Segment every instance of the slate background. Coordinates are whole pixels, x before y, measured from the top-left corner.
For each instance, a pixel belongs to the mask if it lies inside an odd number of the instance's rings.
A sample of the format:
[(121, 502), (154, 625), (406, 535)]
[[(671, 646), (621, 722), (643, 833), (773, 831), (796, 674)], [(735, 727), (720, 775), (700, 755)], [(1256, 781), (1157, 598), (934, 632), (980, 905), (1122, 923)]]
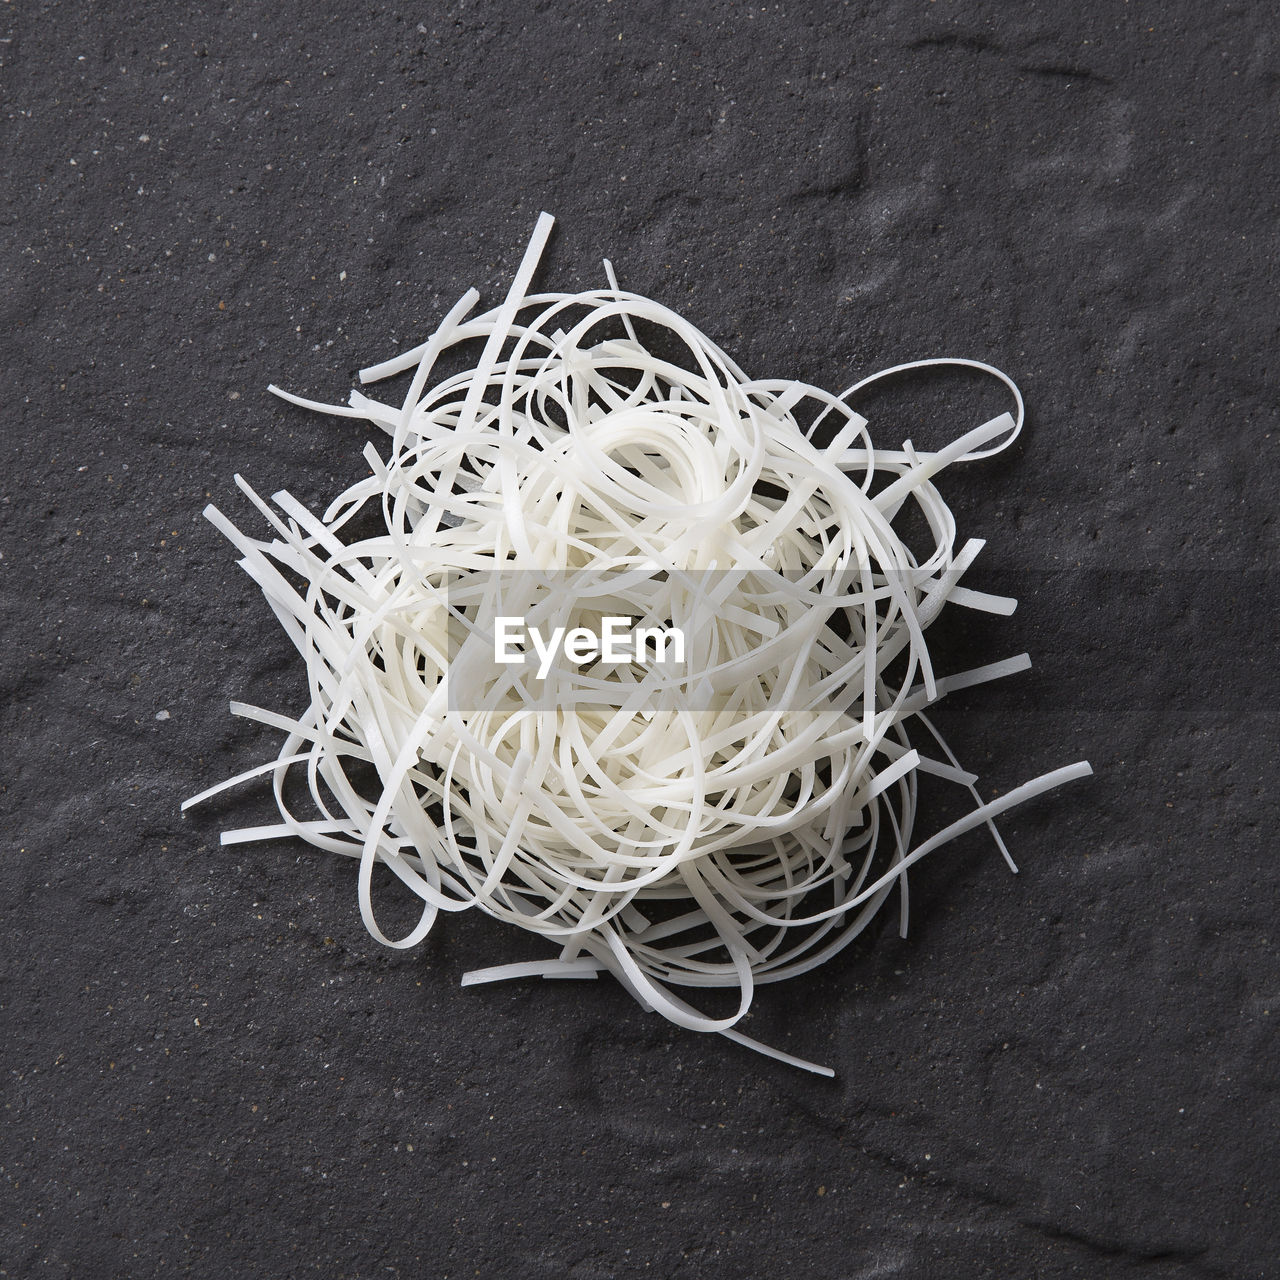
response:
[[(1265, 4), (449, 4), (333, 11), (287, 1), (264, 8), (5, 4), (0, 76), (3, 111), (3, 709), (0, 1011), (4, 1066), (0, 1274), (11, 1276), (885, 1277), (1274, 1276), (1275, 1138), (1276, 522), (1277, 18)], [(886, 926), (808, 983), (766, 991), (750, 1021), (756, 1034), (837, 1066), (828, 1083), (646, 1017), (611, 983), (458, 989), (464, 968), (541, 952), (483, 919), (455, 920), (410, 956), (380, 950), (359, 924), (352, 869), (290, 845), (220, 849), (218, 828), (270, 816), (262, 788), (182, 820), (181, 798), (274, 752), (274, 736), (228, 717), (229, 696), (295, 709), (302, 684), (272, 617), (200, 511), (209, 498), (254, 528), (231, 475), (319, 504), (360, 471), (365, 429), (296, 412), (265, 394), (267, 382), (341, 399), (354, 369), (425, 334), (468, 284), (500, 298), (541, 207), (560, 217), (541, 280), (566, 287), (599, 282), (606, 253), (627, 285), (679, 307), (754, 371), (839, 387), (890, 362), (945, 353), (987, 358), (1018, 377), (1033, 414), (1020, 446), (945, 481), (963, 533), (989, 539), (981, 582), (1023, 592), (1018, 616), (938, 624), (940, 667), (1031, 649), (1035, 672), (950, 704), (941, 718), (988, 794), (1085, 755), (1098, 776), (1013, 813), (1003, 827), (1024, 871), (1015, 879), (976, 834), (918, 870), (910, 939)], [(878, 439), (941, 442), (1001, 402), (994, 391), (960, 377), (893, 388), (867, 403)]]

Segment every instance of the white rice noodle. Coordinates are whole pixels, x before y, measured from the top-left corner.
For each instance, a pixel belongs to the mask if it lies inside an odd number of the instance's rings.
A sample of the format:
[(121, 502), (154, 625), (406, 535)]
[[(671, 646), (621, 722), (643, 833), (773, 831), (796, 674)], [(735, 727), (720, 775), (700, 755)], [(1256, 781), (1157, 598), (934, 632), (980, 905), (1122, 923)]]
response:
[[(717, 1032), (789, 1064), (830, 1075), (830, 1070), (759, 1044), (740, 1030), (756, 985), (799, 976), (836, 955), (863, 931), (896, 886), (906, 929), (907, 869), (954, 838), (985, 824), (1009, 858), (992, 820), (1010, 807), (1091, 771), (1084, 762), (1053, 771), (987, 803), (922, 712), (944, 694), (1026, 669), (1025, 655), (950, 677), (935, 674), (923, 633), (947, 603), (1007, 615), (1016, 602), (959, 585), (982, 542), (956, 543), (955, 522), (934, 483), (947, 464), (990, 456), (1016, 439), (1025, 417), (1019, 391), (1003, 373), (975, 360), (917, 360), (862, 380), (837, 397), (797, 381), (752, 381), (706, 336), (665, 305), (620, 289), (607, 263), (608, 288), (574, 294), (527, 292), (553, 220), (543, 214), (506, 300), (478, 316), (469, 290), (425, 343), (361, 372), (362, 384), (415, 370), (405, 402), (384, 405), (356, 391), (339, 407), (273, 391), (304, 408), (372, 421), (391, 441), (364, 451), (371, 470), (318, 516), (283, 491), (269, 504), (236, 478), (274, 532), (265, 541), (244, 534), (211, 505), (205, 513), (232, 542), (305, 662), (310, 705), (296, 718), (234, 703), (231, 710), (285, 734), (278, 758), (192, 797), (184, 809), (243, 781), (270, 774), (282, 822), (225, 832), (224, 844), (293, 837), (359, 861), (358, 902), (368, 931), (391, 947), (415, 946), (443, 912), (473, 908), (549, 939), (560, 956), (470, 972), (464, 985), (527, 977), (614, 977), (646, 1008), (692, 1030)], [(656, 666), (637, 674), (621, 705), (593, 706), (588, 674), (558, 671), (547, 678), (568, 683), (549, 701), (527, 668), (494, 668), (482, 585), (469, 612), (457, 600), (489, 570), (591, 571), (666, 572), (666, 606), (695, 620), (685, 685), (673, 695)], [(938, 365), (988, 372), (1009, 387), (1017, 407), (934, 451), (876, 448), (849, 399), (877, 378)], [(967, 787), (977, 807), (927, 840), (915, 835), (920, 772)], [(418, 922), (401, 938), (382, 933), (372, 903), (379, 863), (419, 902)], [(718, 1017), (701, 1012), (674, 992), (705, 987), (734, 989), (737, 999)], [(895, 526), (913, 503), (934, 539), (927, 556), (912, 552)], [(637, 336), (658, 326), (688, 354), (682, 363), (654, 353)], [(473, 365), (431, 382), (438, 359), (479, 346)], [(284, 782), (301, 773), (314, 813), (296, 817)], [(917, 751), (908, 732), (918, 721), (944, 758)], [(347, 540), (343, 530), (363, 512), (380, 531)]]

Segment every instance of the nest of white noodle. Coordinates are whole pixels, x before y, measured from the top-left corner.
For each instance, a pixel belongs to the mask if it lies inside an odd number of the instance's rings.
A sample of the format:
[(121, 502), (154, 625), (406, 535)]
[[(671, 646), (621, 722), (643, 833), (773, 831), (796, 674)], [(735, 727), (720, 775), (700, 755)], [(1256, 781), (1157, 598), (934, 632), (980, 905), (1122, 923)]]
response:
[[(306, 664), (311, 704), (296, 718), (234, 702), (230, 709), (287, 735), (276, 759), (187, 801), (190, 805), (248, 778), (271, 774), (282, 822), (223, 833), (224, 844), (292, 836), (359, 861), (359, 910), (371, 935), (394, 948), (420, 943), (441, 913), (473, 908), (549, 939), (557, 956), (469, 973), (463, 983), (533, 975), (587, 977), (607, 970), (645, 1007), (690, 1030), (715, 1032), (812, 1071), (830, 1071), (759, 1044), (737, 1030), (757, 984), (800, 976), (835, 955), (863, 930), (896, 886), (906, 929), (908, 868), (963, 832), (987, 824), (1001, 811), (1091, 770), (1078, 762), (985, 803), (923, 712), (946, 692), (1026, 669), (1026, 655), (946, 678), (934, 675), (923, 633), (947, 603), (1007, 614), (1015, 603), (957, 585), (983, 544), (956, 545), (955, 523), (933, 480), (945, 466), (1007, 448), (1022, 427), (1022, 399), (1004, 374), (972, 361), (920, 361), (982, 368), (1009, 386), (1018, 406), (935, 452), (874, 448), (863, 419), (840, 396), (795, 381), (750, 379), (713, 342), (668, 307), (620, 289), (607, 262), (608, 288), (573, 294), (527, 292), (553, 220), (543, 213), (506, 301), (479, 316), (470, 290), (423, 345), (361, 373), (364, 383), (416, 369), (405, 403), (397, 409), (353, 391), (345, 407), (284, 398), (326, 413), (369, 419), (387, 434), (389, 449), (365, 448), (370, 471), (318, 517), (284, 491), (269, 504), (236, 480), (275, 532), (267, 541), (247, 537), (212, 506), (205, 514), (232, 542)], [(689, 647), (678, 675), (633, 663), (607, 671), (560, 662), (540, 680), (533, 665), (493, 662), (495, 583), (506, 580), (548, 599), (584, 583), (575, 618), (600, 607), (599, 583), (644, 584), (651, 615), (686, 624)], [(918, 773), (935, 774), (970, 790), (975, 809), (923, 841), (915, 834)], [(406, 937), (387, 938), (374, 917), (374, 870), (380, 862), (421, 902), (421, 917)], [(725, 1017), (706, 1016), (675, 992), (704, 986), (736, 989), (738, 1006)], [(922, 560), (894, 528), (909, 503), (925, 518), (934, 546)], [(474, 366), (427, 386), (443, 352), (473, 352)], [(286, 775), (301, 774), (315, 811), (299, 818), (286, 801)], [(672, 363), (636, 337), (662, 328), (689, 357)], [(344, 529), (358, 516), (377, 533), (344, 540)], [(794, 414), (803, 401), (813, 422), (803, 431)]]

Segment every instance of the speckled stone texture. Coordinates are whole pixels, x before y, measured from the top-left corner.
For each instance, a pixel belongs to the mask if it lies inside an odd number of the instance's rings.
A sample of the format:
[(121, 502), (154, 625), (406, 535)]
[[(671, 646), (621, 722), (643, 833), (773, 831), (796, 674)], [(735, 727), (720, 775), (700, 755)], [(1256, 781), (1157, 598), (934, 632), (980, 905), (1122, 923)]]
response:
[[(8, 4), (2, 9), (4, 474), (0, 522), (3, 646), (0, 1276), (524, 1277), (528, 1278), (1257, 1277), (1276, 1275), (1276, 662), (1277, 17), (1267, 5), (431, 3), (333, 13), (287, 0), (270, 6)], [(826, 1082), (644, 1015), (612, 982), (458, 988), (465, 968), (546, 953), (482, 917), (453, 918), (413, 954), (381, 950), (360, 926), (352, 867), (290, 843), (221, 849), (219, 829), (271, 818), (263, 786), (181, 819), (180, 799), (275, 752), (276, 735), (228, 716), (230, 696), (296, 711), (304, 688), (285, 637), (201, 509), (209, 498), (256, 530), (231, 475), (320, 504), (363, 470), (364, 427), (298, 412), (266, 395), (267, 382), (341, 399), (357, 366), (414, 342), (469, 284), (498, 300), (541, 208), (560, 217), (540, 279), (564, 288), (599, 283), (606, 253), (627, 285), (683, 310), (756, 375), (802, 377), (835, 389), (887, 363), (945, 353), (991, 360), (1019, 379), (1033, 416), (1017, 448), (945, 479), (962, 535), (989, 539), (973, 583), (1022, 593), (1016, 617), (944, 620), (932, 635), (942, 671), (1030, 649), (1034, 672), (952, 700), (938, 716), (987, 795), (1084, 756), (1098, 775), (1010, 814), (1003, 829), (1024, 870), (1014, 878), (977, 833), (914, 872), (909, 939), (890, 920), (818, 975), (762, 994), (748, 1029), (839, 1071)], [(937, 444), (1004, 406), (996, 389), (959, 375), (889, 387), (865, 402), (878, 440)], [(923, 797), (925, 829), (959, 810), (941, 787)]]

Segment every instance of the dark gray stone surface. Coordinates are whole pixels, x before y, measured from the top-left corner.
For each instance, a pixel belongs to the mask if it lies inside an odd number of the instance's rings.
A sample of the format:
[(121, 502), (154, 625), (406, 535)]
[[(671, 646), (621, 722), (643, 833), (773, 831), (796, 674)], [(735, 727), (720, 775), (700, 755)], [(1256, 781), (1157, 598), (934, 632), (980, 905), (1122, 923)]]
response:
[[(5, 5), (0, 61), (3, 120), (3, 678), (0, 1271), (2, 1276), (663, 1277), (1264, 1277), (1275, 1272), (1276, 522), (1277, 19), (1266, 5), (626, 4), (364, 5), (327, 15), (314, 6)], [(941, 718), (988, 794), (1085, 755), (1098, 776), (1013, 813), (1003, 826), (1024, 871), (1014, 879), (977, 835), (920, 867), (908, 941), (887, 925), (809, 982), (766, 991), (750, 1021), (755, 1034), (838, 1067), (827, 1083), (645, 1016), (611, 983), (458, 989), (465, 967), (540, 954), (536, 943), (477, 917), (452, 921), (413, 955), (380, 950), (359, 924), (352, 868), (292, 845), (220, 849), (218, 828), (272, 812), (261, 788), (182, 820), (181, 798), (273, 752), (274, 737), (228, 717), (228, 697), (299, 708), (300, 676), (271, 615), (200, 512), (208, 499), (241, 516), (232, 473), (318, 503), (361, 471), (362, 427), (296, 413), (265, 394), (268, 381), (340, 399), (355, 368), (426, 333), (469, 283), (498, 298), (541, 207), (560, 217), (542, 280), (597, 283), (607, 253), (627, 285), (683, 309), (752, 371), (838, 386), (889, 362), (944, 353), (990, 359), (1018, 377), (1033, 415), (1020, 446), (945, 482), (964, 534), (988, 538), (982, 581), (1023, 592), (1017, 617), (938, 624), (940, 666), (1031, 649), (1035, 672), (951, 703)], [(878, 439), (936, 442), (977, 421), (995, 393), (961, 379), (893, 388), (867, 403)]]

